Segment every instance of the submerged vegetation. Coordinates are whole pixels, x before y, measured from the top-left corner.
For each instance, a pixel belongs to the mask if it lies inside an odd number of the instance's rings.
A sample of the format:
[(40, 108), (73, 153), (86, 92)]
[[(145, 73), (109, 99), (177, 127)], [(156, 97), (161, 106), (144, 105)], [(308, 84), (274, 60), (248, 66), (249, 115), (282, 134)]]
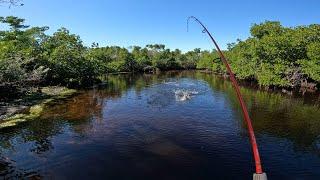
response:
[(26, 96), (18, 102), (9, 102), (6, 106), (1, 108), (6, 111), (4, 112), (0, 111), (1, 114), (0, 119), (0, 129), (2, 128), (14, 126), (18, 124), (29, 120), (33, 120), (39, 117), (43, 111), (45, 107), (56, 100), (61, 100), (65, 98), (69, 97), (77, 92), (76, 90), (63, 87), (45, 87), (41, 89), (41, 92), (34, 92), (34, 94), (28, 96), (32, 96), (32, 100), (30, 103), (30, 97)]
[[(148, 45), (144, 47), (134, 46), (127, 48), (112, 46), (100, 47), (97, 43), (93, 43), (91, 47), (86, 47), (78, 36), (69, 32), (66, 28), (59, 29), (50, 36), (45, 33), (48, 27), (31, 27), (24, 25), (24, 19), (12, 16), (0, 17), (0, 22), (7, 25), (8, 29), (0, 31), (0, 91), (6, 91), (15, 88), (50, 85), (77, 86), (85, 86), (90, 85), (98, 81), (100, 76), (108, 73), (121, 72), (152, 72), (160, 70), (204, 69), (218, 73), (225, 74), (225, 69), (220, 60), (216, 51), (203, 51), (198, 48), (184, 53), (177, 49), (172, 51), (161, 44)], [(225, 52), (238, 79), (256, 81), (260, 86), (294, 88), (304, 86), (315, 88), (320, 83), (320, 25), (301, 26), (290, 28), (284, 27), (278, 22), (267, 21), (261, 24), (255, 24), (250, 28), (251, 35), (248, 39), (230, 44)]]

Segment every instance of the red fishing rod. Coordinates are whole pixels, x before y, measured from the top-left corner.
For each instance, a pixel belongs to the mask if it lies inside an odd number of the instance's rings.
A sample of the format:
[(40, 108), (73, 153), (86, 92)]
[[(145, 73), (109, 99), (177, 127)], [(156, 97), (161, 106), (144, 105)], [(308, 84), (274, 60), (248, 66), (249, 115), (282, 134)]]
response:
[(260, 156), (254, 132), (247, 108), (241, 95), (239, 86), (235, 78), (235, 76), (231, 69), (231, 68), (227, 60), (209, 31), (208, 30), (200, 20), (193, 16), (190, 16), (187, 21), (187, 25), (188, 27), (189, 19), (193, 19), (202, 26), (203, 30), (202, 32), (208, 34), (214, 45), (219, 54), (220, 58), (226, 67), (228, 74), (229, 72), (230, 79), (234, 88), (236, 92), (237, 98), (240, 104), (244, 118), (246, 122), (249, 134), (249, 137), (252, 148), (255, 163), (256, 173), (254, 173), (253, 178), (255, 180), (267, 180), (267, 178), (266, 173), (263, 172), (261, 162)]

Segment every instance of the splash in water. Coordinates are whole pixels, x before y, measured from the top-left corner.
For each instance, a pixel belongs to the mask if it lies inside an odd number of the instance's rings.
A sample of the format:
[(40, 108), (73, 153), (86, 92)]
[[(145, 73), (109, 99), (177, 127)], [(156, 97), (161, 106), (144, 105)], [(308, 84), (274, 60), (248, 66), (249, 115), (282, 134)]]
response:
[(179, 101), (185, 101), (191, 99), (192, 96), (198, 94), (198, 91), (193, 90), (189, 90), (179, 89), (174, 91), (176, 100)]

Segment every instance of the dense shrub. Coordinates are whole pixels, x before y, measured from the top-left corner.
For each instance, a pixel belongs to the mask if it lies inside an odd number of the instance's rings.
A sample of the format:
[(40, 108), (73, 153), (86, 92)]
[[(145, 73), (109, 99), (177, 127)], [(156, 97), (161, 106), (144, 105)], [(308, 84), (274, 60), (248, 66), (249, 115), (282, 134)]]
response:
[[(230, 45), (226, 53), (233, 70), (237, 77), (241, 79), (256, 80), (261, 85), (266, 86), (295, 87), (301, 85), (301, 82), (307, 81), (319, 84), (320, 80), (320, 25), (299, 26), (291, 28), (284, 27), (278, 22), (267, 21), (260, 24), (254, 24), (250, 30), (252, 36), (243, 41), (239, 40), (237, 42)], [(221, 68), (221, 62), (215, 62), (210, 65), (210, 59), (203, 57), (204, 59), (200, 60), (196, 67), (212, 69), (223, 73), (225, 71)]]
[[(0, 30), (0, 83), (31, 84), (44, 83), (67, 85), (86, 85), (91, 83), (101, 75), (112, 72), (138, 72), (160, 70), (187, 69), (205, 69), (220, 73), (225, 73), (225, 68), (216, 51), (202, 51), (198, 48), (184, 53), (177, 49), (172, 51), (161, 44), (152, 44), (145, 47), (134, 46), (127, 49), (116, 46), (99, 47), (98, 43), (93, 43), (91, 47), (84, 46), (79, 36), (71, 33), (65, 28), (58, 29), (53, 35), (44, 34), (48, 27), (31, 27), (24, 25), (24, 19), (10, 16), (0, 18), (0, 23), (7, 25), (7, 30)], [(311, 81), (319, 84), (320, 80), (320, 25), (301, 26), (290, 28), (284, 27), (278, 22), (267, 21), (260, 24), (254, 24), (250, 30), (252, 36), (243, 41), (239, 40), (229, 45), (228, 50), (224, 51), (228, 58), (232, 68), (238, 78), (257, 81), (260, 85), (267, 86), (294, 87), (300, 85), (302, 81)]]

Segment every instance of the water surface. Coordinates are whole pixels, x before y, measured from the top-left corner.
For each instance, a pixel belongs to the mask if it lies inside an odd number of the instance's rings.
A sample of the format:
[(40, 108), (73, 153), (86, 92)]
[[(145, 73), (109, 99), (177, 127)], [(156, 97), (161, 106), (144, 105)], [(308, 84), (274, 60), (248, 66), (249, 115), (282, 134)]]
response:
[[(251, 179), (254, 171), (254, 165), (245, 125), (234, 93), (230, 82), (214, 75), (197, 72), (169, 72), (156, 75), (118, 75), (108, 76), (105, 85), (94, 89), (81, 91), (76, 96), (49, 106), (39, 119), (21, 124), (15, 127), (0, 130), (0, 178), (83, 179), (217, 179)], [(269, 179), (320, 179), (320, 121), (319, 98), (311, 97), (297, 97), (261, 91), (243, 87), (241, 89), (253, 122), (264, 168), (268, 175)]]

